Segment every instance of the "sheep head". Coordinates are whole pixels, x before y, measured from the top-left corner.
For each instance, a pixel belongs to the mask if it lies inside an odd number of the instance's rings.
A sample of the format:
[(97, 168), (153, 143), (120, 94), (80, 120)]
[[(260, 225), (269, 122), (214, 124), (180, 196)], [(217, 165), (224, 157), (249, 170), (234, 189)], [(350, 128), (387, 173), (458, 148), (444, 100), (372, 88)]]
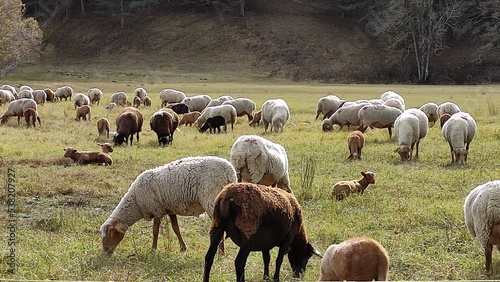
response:
[(108, 143), (102, 143), (104, 144), (99, 144), (101, 147), (104, 153), (105, 152), (113, 152), (112, 144)]
[(411, 146), (406, 145), (402, 144), (404, 145), (400, 145), (394, 152), (400, 153), (399, 154), (401, 158), (401, 161), (410, 161), (412, 158), (412, 151), (410, 147)]
[(455, 157), (455, 163), (462, 165), (464, 165), (466, 164), (466, 160), (468, 152), (465, 148), (458, 148), (453, 150), (453, 153)]
[(323, 121), (322, 126), (322, 130), (325, 132), (331, 131), (333, 130), (333, 126), (332, 125), (329, 121), (330, 120), (326, 119), (324, 120)]
[(315, 255), (321, 258), (321, 254), (308, 242), (306, 244), (296, 243), (296, 245), (293, 241), (288, 252), (288, 257), (293, 273), (293, 278), (298, 278), (305, 272), (308, 261), (313, 255)]
[(361, 175), (366, 179), (368, 184), (375, 184), (375, 173), (374, 173), (370, 171), (366, 172), (361, 172)]
[(127, 138), (122, 134), (121, 133), (117, 133), (113, 138), (115, 146), (116, 145), (120, 145), (124, 143), (122, 142), (127, 142)]
[(77, 150), (71, 147), (68, 147), (62, 150), (66, 151), (65, 152), (64, 157), (71, 158), (71, 159), (75, 159), (76, 157)]
[(111, 255), (114, 251), (117, 246), (121, 241), (124, 237), (125, 233), (129, 227), (117, 219), (110, 218), (105, 222), (104, 222), (100, 229), (102, 239), (103, 249), (106, 253)]

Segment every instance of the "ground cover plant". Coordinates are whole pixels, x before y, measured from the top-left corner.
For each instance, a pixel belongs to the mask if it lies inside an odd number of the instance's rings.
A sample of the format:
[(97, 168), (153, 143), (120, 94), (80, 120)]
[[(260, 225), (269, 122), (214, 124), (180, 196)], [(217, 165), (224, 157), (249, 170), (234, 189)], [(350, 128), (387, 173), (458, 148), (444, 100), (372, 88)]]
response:
[[(92, 120), (76, 122), (73, 102), (63, 101), (38, 106), (43, 126), (29, 129), (12, 118), (0, 128), (0, 179), (6, 184), (9, 169), (15, 171), (16, 206), (15, 257), (17, 265), (15, 274), (9, 274), (9, 250), (4, 246), (0, 255), (0, 272), (5, 279), (100, 280), (146, 280), (197, 281), (202, 277), (205, 254), (209, 244), (208, 233), (209, 217), (179, 217), (179, 223), (188, 251), (180, 254), (178, 243), (170, 227), (162, 224), (158, 250), (152, 251), (152, 222), (140, 221), (131, 227), (112, 256), (105, 255), (102, 250), (99, 229), (136, 177), (143, 171), (186, 156), (213, 155), (228, 158), (232, 144), (241, 134), (258, 134), (283, 145), (288, 153), (292, 189), (303, 207), (309, 239), (321, 253), (330, 245), (358, 235), (373, 237), (385, 247), (391, 258), (389, 274), (391, 280), (423, 280), (500, 279), (500, 256), (494, 251), (492, 273), (488, 277), (484, 272), (484, 255), (481, 246), (466, 230), (463, 215), (463, 202), (469, 191), (481, 183), (500, 178), (498, 113), (500, 99), (499, 86), (418, 86), (384, 85), (337, 85), (262, 81), (255, 83), (189, 81), (177, 83), (92, 82), (78, 80), (74, 81), (2, 81), (11, 85), (30, 84), (34, 89), (71, 85), (75, 91), (85, 93), (90, 87), (100, 87), (105, 94), (100, 106), (92, 106)], [(348, 129), (321, 132), (321, 120), (314, 120), (318, 98), (333, 93), (346, 100), (377, 98), (385, 90), (393, 90), (405, 97), (407, 108), (418, 107), (427, 102), (453, 101), (475, 118), (478, 125), (478, 134), (471, 144), (467, 166), (450, 165), (451, 158), (448, 145), (441, 136), (439, 123), (432, 127), (420, 145), (420, 160), (401, 164), (399, 155), (393, 152), (398, 142), (383, 129), (369, 129), (366, 133), (366, 144), (362, 161), (349, 161), (347, 143)], [(218, 134), (200, 133), (193, 127), (179, 127), (172, 146), (159, 148), (156, 135), (149, 127), (149, 118), (160, 106), (158, 91), (167, 87), (182, 90), (188, 95), (206, 93), (214, 98), (224, 95), (253, 98), (259, 108), (266, 99), (283, 97), (290, 107), (291, 118), (282, 133), (264, 133), (262, 128), (249, 127), (246, 117), (240, 117), (232, 132)], [(154, 102), (151, 108), (139, 107), (145, 118), (140, 140), (131, 146), (114, 147), (112, 166), (78, 166), (63, 157), (65, 147), (71, 146), (80, 150), (101, 150), (97, 143), (110, 140), (98, 135), (96, 125), (98, 118), (107, 117), (115, 131), (115, 119), (122, 108), (108, 112), (104, 107), (113, 92), (125, 91), (130, 95), (138, 86), (145, 87)], [(376, 184), (370, 186), (363, 195), (351, 195), (342, 201), (330, 198), (331, 186), (339, 180), (360, 179), (360, 170), (376, 172)], [(213, 281), (234, 280), (234, 260), (238, 249), (230, 240), (226, 245), (226, 255), (215, 259), (211, 277)], [(246, 266), (246, 277), (251, 281), (260, 281), (262, 276), (262, 258), (260, 253), (251, 253)], [(312, 258), (303, 280), (316, 280), (319, 276), (320, 259)], [(2, 203), (1, 222), (7, 222), (7, 189), (1, 189), (0, 196)], [(280, 273), (283, 280), (290, 280), (293, 274), (286, 260)], [(7, 227), (0, 229), (3, 245), (11, 235)], [(273, 265), (276, 254), (275, 250), (271, 253)]]

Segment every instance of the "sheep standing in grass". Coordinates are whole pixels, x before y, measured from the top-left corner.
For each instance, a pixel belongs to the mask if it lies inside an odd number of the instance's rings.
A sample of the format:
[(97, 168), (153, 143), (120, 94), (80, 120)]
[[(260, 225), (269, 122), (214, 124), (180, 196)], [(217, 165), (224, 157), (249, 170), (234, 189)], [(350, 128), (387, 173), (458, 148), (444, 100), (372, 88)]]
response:
[(87, 115), (90, 122), (91, 118), (91, 110), (90, 106), (86, 105), (84, 105), (82, 106), (77, 108), (76, 111), (76, 116), (75, 120), (79, 122), (82, 118), (85, 122), (87, 119)]
[(333, 95), (329, 95), (319, 99), (317, 105), (316, 120), (322, 112), (323, 116), (323, 119), (328, 118), (336, 111), (341, 107), (342, 107), (345, 102), (345, 101), (338, 98), (337, 96)]
[(193, 123), (200, 117), (201, 113), (197, 111), (193, 111), (191, 112), (183, 115), (183, 116), (179, 123), (179, 126), (184, 125), (188, 125), (192, 126)]
[(205, 123), (208, 118), (218, 116), (223, 116), (226, 122), (226, 124), (231, 124), (231, 129), (233, 130), (234, 123), (236, 122), (237, 114), (236, 110), (233, 106), (229, 105), (218, 105), (220, 106), (208, 107), (202, 112), (201, 113), (200, 117), (195, 121), (195, 125), (197, 128), (201, 128), (201, 126)]
[(330, 245), (326, 251), (321, 261), (320, 276), (319, 281), (385, 281), (388, 279), (389, 259), (389, 255), (383, 246), (378, 242), (370, 238), (364, 237), (355, 237), (347, 240), (339, 244)]
[(172, 89), (164, 89), (160, 91), (159, 95), (161, 103), (161, 106), (164, 107), (168, 104), (173, 103), (180, 103), (186, 96), (184, 92), (178, 90)]
[(179, 115), (180, 114), (185, 114), (190, 112), (189, 108), (186, 104), (182, 103), (171, 103), (173, 104), (168, 104), (166, 107), (171, 109), (176, 113)]
[(213, 99), (207, 104), (206, 108), (211, 107), (222, 105), (224, 102), (228, 101), (232, 101), (235, 99), (231, 96), (227, 95), (223, 96)]
[(442, 129), (444, 125), (448, 119), (452, 115), (456, 113), (461, 112), (460, 108), (455, 104), (452, 102), (444, 102), (438, 106), (437, 113), (438, 116), (440, 120), (440, 125)]
[(96, 103), (98, 106), (101, 100), (103, 96), (103, 91), (98, 88), (90, 88), (87, 93), (87, 97), (88, 96), (91, 103), (92, 104)]
[(235, 107), (237, 114), (238, 117), (244, 116), (246, 115), (250, 123), (253, 119), (252, 112), (256, 109), (256, 105), (254, 101), (248, 98), (235, 98), (237, 99), (225, 101), (221, 104), (224, 105), (228, 104), (234, 107)]
[(124, 92), (118, 92), (113, 94), (112, 94), (110, 98), (110, 103), (115, 103), (116, 105), (123, 106), (129, 106), (132, 104), (128, 101), (128, 97), (126, 93)]
[(394, 123), (397, 118), (402, 112), (398, 109), (394, 107), (383, 105), (366, 105), (359, 110), (358, 115), (360, 122), (359, 130), (364, 133), (368, 127), (383, 128), (387, 128), (390, 139), (392, 136), (392, 131), (391, 129), (394, 125)]
[(437, 112), (438, 106), (436, 103), (430, 102), (421, 106), (419, 109), (425, 113), (428, 119), (430, 127), (431, 125), (433, 126), (437, 120), (438, 120), (439, 116)]
[(167, 146), (172, 144), (173, 140), (173, 136), (178, 125), (179, 121), (178, 115), (172, 110), (167, 108), (163, 108), (153, 114), (150, 119), (150, 126), (153, 131), (157, 134), (159, 145)]
[(452, 163), (460, 164), (463, 165), (467, 163), (467, 159), (469, 148), (469, 146), (475, 135), (477, 130), (477, 126), (475, 121), (470, 114), (463, 112), (459, 112), (454, 114), (453, 114), (443, 126), (442, 130), (442, 134), (445, 139), (449, 144), (451, 153)]
[(143, 101), (144, 108), (145, 107), (149, 107), (147, 108), (151, 107), (152, 103), (152, 101), (150, 97), (148, 96), (146, 96)]
[[(116, 134), (113, 138), (115, 145), (121, 145), (123, 142), (128, 143), (129, 140), (131, 146), (133, 139), (133, 134), (136, 133), (136, 140), (139, 141), (139, 134), (142, 130), (143, 116), (141, 112), (135, 108), (131, 107), (126, 107), (122, 112), (116, 119)], [(128, 139), (130, 135), (130, 140)]]
[(500, 248), (500, 180), (495, 180), (480, 185), (473, 189), (468, 195), (465, 200), (464, 207), (464, 214), (466, 227), (472, 236), (477, 237), (485, 252), (485, 267), (487, 272), (491, 271), (493, 244)]
[(50, 102), (54, 102), (56, 98), (55, 95), (54, 91), (53, 90), (49, 88), (45, 88), (44, 91), (46, 94), (46, 101)]
[(57, 88), (54, 94), (54, 96), (58, 99), (62, 101), (63, 97), (66, 101), (69, 98), (70, 101), (73, 94), (73, 90), (71, 86), (63, 86), (58, 88)]
[(396, 99), (400, 101), (402, 103), (403, 107), (405, 106), (405, 102), (403, 97), (399, 94), (393, 91), (387, 91), (383, 93), (382, 92), (380, 99), (384, 101), (385, 102), (391, 99)]
[(207, 119), (207, 120), (199, 130), (199, 132), (203, 133), (204, 132), (208, 129), (210, 129), (210, 133), (216, 133), (217, 129), (219, 134), (221, 131), (220, 127), (223, 126), (224, 131), (225, 133), (227, 128), (226, 123), (224, 117), (219, 115), (220, 116), (211, 117)]
[(9, 103), (15, 99), (14, 95), (8, 90), (6, 90), (0, 89), (0, 106), (4, 104), (5, 103)]
[(321, 256), (308, 241), (303, 219), (302, 209), (296, 198), (292, 194), (265, 186), (251, 183), (233, 183), (225, 186), (216, 198), (212, 222), (210, 229), (210, 246), (206, 254), (203, 281), (209, 282), (210, 273), (217, 247), (225, 232), (240, 249), (235, 261), (236, 275), (236, 281), (245, 281), (245, 266), (248, 255), (252, 251), (262, 251), (264, 263), (264, 279), (268, 280), (269, 274), (270, 250), (275, 247), (279, 248), (275, 266), (274, 281), (279, 281), (281, 265), (286, 252), (293, 272), (293, 278), (299, 278), (301, 274), (305, 272), (308, 261), (313, 254)]
[(142, 103), (143, 100), (144, 102), (144, 98), (147, 96), (147, 92), (144, 88), (140, 87), (139, 87), (134, 90), (134, 97), (138, 97)]
[(44, 90), (34, 90), (32, 93), (34, 99), (38, 105), (44, 105), (47, 99), (47, 95)]
[(74, 95), (73, 100), (74, 106), (76, 110), (77, 108), (78, 107), (82, 107), (80, 106), (86, 105), (90, 106), (91, 102), (88, 96), (82, 93), (78, 93)]
[(338, 200), (342, 200), (343, 198), (351, 193), (359, 193), (363, 194), (364, 190), (371, 184), (375, 184), (375, 174), (369, 171), (367, 172), (361, 172), (362, 177), (360, 180), (342, 181), (337, 182), (333, 187), (331, 192), (331, 196), (336, 198)]
[(23, 113), (27, 126), (28, 129), (31, 125), (32, 126), (35, 128), (36, 124), (36, 121), (38, 121), (40, 126), (41, 126), (41, 121), (36, 110), (32, 108), (27, 108)]
[(210, 96), (206, 95), (199, 95), (191, 97), (186, 97), (180, 102), (188, 105), (190, 111), (197, 111), (202, 112), (210, 102), (212, 100)]
[(97, 122), (97, 127), (99, 135), (106, 135), (108, 139), (109, 138), (110, 126), (110, 124), (107, 118), (100, 118)]
[(35, 99), (34, 98), (32, 91), (33, 90), (23, 89), (25, 90), (20, 90), (19, 95), (18, 93), (19, 97), (20, 98), (31, 99)]
[(282, 99), (270, 99), (263, 103), (261, 110), (262, 112), (262, 120), (264, 127), (264, 129), (266, 132), (270, 124), (271, 126), (270, 131), (281, 132), (283, 131), (285, 125), (290, 117), (290, 112), (287, 103)]
[(133, 105), (136, 109), (137, 108), (139, 107), (141, 103), (141, 99), (140, 98), (136, 96), (135, 98), (134, 96)]
[(15, 99), (19, 99), (18, 94), (15, 87), (12, 87), (14, 86), (3, 84), (0, 88), (0, 90), (5, 90), (10, 91), (15, 98)]
[(428, 132), (428, 124), (429, 124), (427, 116), (424, 112), (418, 109), (413, 108), (405, 111), (397, 118), (394, 124), (396, 136), (398, 140), (399, 147), (395, 150), (400, 156), (402, 161), (412, 161), (413, 150), (416, 144), (416, 150), (415, 159), (418, 159), (419, 146), (420, 140), (426, 136)]
[(262, 111), (260, 110), (256, 112), (255, 112), (253, 117), (251, 121), (250, 123), (249, 121), (249, 126), (259, 126), (261, 123), (261, 119)]
[(197, 216), (205, 212), (212, 218), (214, 211), (214, 200), (224, 186), (237, 180), (235, 171), (231, 164), (225, 159), (213, 156), (205, 156), (203, 157), (189, 157), (176, 160), (162, 166), (144, 171), (137, 177), (110, 216), (101, 226), (102, 242), (103, 248), (106, 253), (111, 254), (123, 238), (127, 229), (140, 219), (154, 220), (153, 233), (153, 249), (157, 249), (157, 241), (161, 218), (165, 215), (169, 215), (173, 229), (179, 241), (182, 251), (186, 251), (186, 246), (181, 236), (176, 216)]
[(234, 143), (231, 149), (230, 156), (230, 162), (235, 167), (239, 182), (248, 182), (278, 187), (288, 192), (292, 193), (290, 182), (288, 167), (288, 159), (285, 149), (279, 144), (270, 141), (262, 137), (255, 135), (241, 135)]
[(370, 104), (366, 102), (359, 103), (355, 103), (348, 105), (346, 101), (343, 106), (334, 112), (330, 117), (323, 120), (322, 125), (322, 130), (326, 132), (328, 131), (332, 131), (335, 124), (339, 125), (341, 130), (345, 126), (351, 126), (349, 125), (357, 126), (361, 123), (358, 114), (359, 110), (366, 105)]
[(18, 118), (18, 125), (20, 124), (20, 120), (23, 115), (24, 111), (29, 108), (33, 108), (33, 109), (37, 110), (37, 106), (36, 102), (32, 99), (20, 98), (9, 103), (7, 108), (4, 112), (0, 117), (1, 123), (2, 124), (6, 123), (11, 116), (17, 116)]
[(356, 130), (351, 133), (348, 137), (348, 146), (350, 153), (348, 157), (348, 159), (357, 160), (361, 160), (361, 152), (365, 144), (365, 135), (361, 132)]

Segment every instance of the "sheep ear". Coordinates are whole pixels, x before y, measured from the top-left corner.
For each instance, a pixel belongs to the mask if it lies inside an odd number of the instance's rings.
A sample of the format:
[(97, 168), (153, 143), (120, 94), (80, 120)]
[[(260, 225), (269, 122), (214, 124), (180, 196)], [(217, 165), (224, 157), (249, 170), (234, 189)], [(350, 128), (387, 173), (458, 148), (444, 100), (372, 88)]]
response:
[(125, 233), (127, 231), (128, 227), (126, 225), (119, 221), (116, 221), (114, 225), (114, 229), (120, 233)]
[(364, 176), (366, 175), (366, 173), (362, 171), (361, 170), (361, 175)]
[(311, 253), (312, 254), (318, 256), (319, 258), (323, 258), (322, 257), (321, 253), (314, 248), (310, 243), (307, 243), (307, 247), (308, 249)]

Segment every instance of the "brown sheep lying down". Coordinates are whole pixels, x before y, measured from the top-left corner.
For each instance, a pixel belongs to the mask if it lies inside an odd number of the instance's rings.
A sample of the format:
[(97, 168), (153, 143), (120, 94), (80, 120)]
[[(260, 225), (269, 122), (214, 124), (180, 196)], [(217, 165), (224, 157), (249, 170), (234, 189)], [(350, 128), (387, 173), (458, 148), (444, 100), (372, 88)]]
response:
[(331, 196), (336, 198), (338, 200), (342, 200), (343, 198), (351, 193), (359, 193), (363, 194), (364, 190), (368, 187), (369, 184), (375, 184), (375, 174), (369, 171), (367, 172), (361, 172), (362, 177), (360, 180), (342, 181), (337, 182), (333, 187), (331, 192)]
[(105, 143), (101, 145), (103, 152), (91, 151), (83, 151), (79, 152), (75, 149), (71, 147), (68, 147), (64, 149), (65, 152), (64, 157), (70, 158), (76, 163), (81, 165), (88, 164), (97, 164), (112, 165), (113, 162), (111, 157), (108, 153), (113, 151), (112, 147), (110, 143)]

